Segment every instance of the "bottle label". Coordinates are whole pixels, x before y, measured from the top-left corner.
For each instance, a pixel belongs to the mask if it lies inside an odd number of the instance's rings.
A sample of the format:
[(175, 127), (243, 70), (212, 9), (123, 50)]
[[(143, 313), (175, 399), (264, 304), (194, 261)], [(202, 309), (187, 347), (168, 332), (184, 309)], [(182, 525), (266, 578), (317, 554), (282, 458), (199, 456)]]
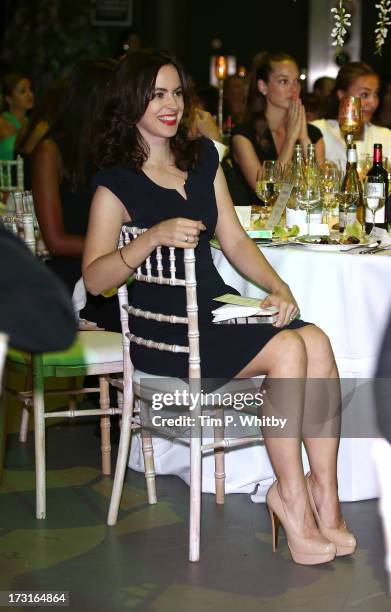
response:
[[(352, 225), (357, 219), (356, 211), (354, 210), (348, 210), (346, 217), (347, 217), (347, 225)], [(342, 231), (344, 227), (344, 225), (345, 217), (343, 212), (341, 210), (339, 213), (339, 225), (341, 229)]]
[(366, 185), (366, 195), (370, 197), (378, 198), (380, 197), (381, 198), (385, 197), (385, 184), (382, 182), (367, 182)]
[(293, 226), (294, 225), (304, 225), (306, 222), (306, 214), (304, 210), (300, 210), (300, 209), (295, 210), (290, 208), (286, 208), (286, 226), (289, 228)]

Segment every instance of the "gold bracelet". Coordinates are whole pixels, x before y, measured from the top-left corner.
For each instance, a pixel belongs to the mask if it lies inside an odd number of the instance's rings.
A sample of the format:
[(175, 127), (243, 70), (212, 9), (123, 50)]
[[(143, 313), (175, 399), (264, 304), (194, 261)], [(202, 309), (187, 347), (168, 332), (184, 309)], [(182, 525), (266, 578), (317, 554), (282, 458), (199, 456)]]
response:
[(124, 247), (123, 247), (117, 251), (119, 252), (122, 262), (127, 266), (127, 268), (135, 272), (135, 268), (131, 267), (126, 261), (122, 252), (122, 251)]

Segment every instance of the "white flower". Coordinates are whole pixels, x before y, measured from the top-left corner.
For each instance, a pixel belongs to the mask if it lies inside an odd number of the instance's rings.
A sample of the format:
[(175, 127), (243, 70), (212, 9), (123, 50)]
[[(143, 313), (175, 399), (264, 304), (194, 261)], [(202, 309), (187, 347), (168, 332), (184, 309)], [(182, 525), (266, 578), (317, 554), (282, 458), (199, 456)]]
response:
[(376, 24), (375, 33), (375, 54), (381, 55), (383, 46), (388, 33), (388, 28), (391, 24), (391, 0), (380, 0), (379, 4), (375, 4), (375, 6), (378, 10), (378, 20)]
[[(346, 12), (345, 8), (343, 4), (343, 0), (338, 0), (338, 5), (330, 10), (334, 17), (335, 21), (335, 25), (331, 32), (332, 45), (340, 48), (343, 46), (345, 37), (351, 24), (350, 20), (351, 14)], [(391, 2), (391, 0), (384, 0), (387, 2)]]

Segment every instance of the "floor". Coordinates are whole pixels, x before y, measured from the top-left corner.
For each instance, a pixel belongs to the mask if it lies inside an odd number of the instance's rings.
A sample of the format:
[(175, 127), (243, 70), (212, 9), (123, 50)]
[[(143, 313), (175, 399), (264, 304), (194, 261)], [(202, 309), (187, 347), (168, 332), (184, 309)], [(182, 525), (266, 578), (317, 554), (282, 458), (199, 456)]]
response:
[(344, 515), (358, 539), (359, 547), (354, 556), (342, 558), (321, 566), (305, 567), (292, 563), (284, 538), (277, 553), (272, 553), (269, 517), (263, 504), (254, 504), (247, 494), (228, 495), (224, 506), (216, 506), (213, 495), (203, 495), (202, 554), (200, 564), (190, 564), (187, 560), (187, 516), (188, 488), (179, 478), (160, 476), (157, 480), (159, 503), (153, 506), (147, 504), (143, 476), (129, 469), (117, 527), (109, 528), (105, 525), (112, 480), (101, 476), (99, 470), (99, 440), (94, 434), (95, 422), (56, 422), (49, 426), (47, 438), (47, 520), (35, 520), (34, 461), (32, 434), (25, 445), (18, 443), (15, 425), (8, 437), (5, 475), (0, 490), (0, 590), (70, 591), (70, 610), (91, 611), (141, 610), (155, 612), (237, 611), (246, 612), (314, 611), (318, 612), (359, 611), (383, 612), (390, 610), (390, 600), (386, 593), (386, 576), (383, 567), (384, 552), (376, 500), (343, 504)]

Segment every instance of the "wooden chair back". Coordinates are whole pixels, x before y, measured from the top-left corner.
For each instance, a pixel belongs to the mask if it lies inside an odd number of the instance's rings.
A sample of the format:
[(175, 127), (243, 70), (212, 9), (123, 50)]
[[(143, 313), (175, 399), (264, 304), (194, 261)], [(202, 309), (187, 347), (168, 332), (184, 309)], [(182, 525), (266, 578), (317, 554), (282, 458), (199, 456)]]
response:
[[(164, 247), (158, 246), (155, 250), (136, 271), (134, 277), (136, 281), (172, 286), (183, 286), (186, 293), (186, 310), (187, 316), (181, 316), (145, 311), (129, 305), (126, 286), (121, 288), (119, 296), (121, 310), (134, 316), (174, 324), (186, 324), (188, 328), (188, 345), (171, 345), (140, 337), (129, 332), (127, 315), (123, 321), (123, 330), (130, 341), (146, 347), (164, 351), (189, 353), (189, 379), (200, 379), (200, 361), (197, 292), (197, 286), (195, 270), (195, 257), (194, 248), (188, 248), (183, 250), (184, 270), (184, 278), (177, 278), (177, 255), (175, 247)], [(134, 227), (122, 226), (119, 249), (137, 238), (147, 230)], [(169, 275), (165, 277), (163, 259), (168, 250), (168, 263)], [(182, 253), (182, 249), (177, 251)]]
[(22, 157), (18, 156), (16, 160), (0, 160), (0, 192), (6, 192), (23, 191), (24, 187), (24, 163)]

